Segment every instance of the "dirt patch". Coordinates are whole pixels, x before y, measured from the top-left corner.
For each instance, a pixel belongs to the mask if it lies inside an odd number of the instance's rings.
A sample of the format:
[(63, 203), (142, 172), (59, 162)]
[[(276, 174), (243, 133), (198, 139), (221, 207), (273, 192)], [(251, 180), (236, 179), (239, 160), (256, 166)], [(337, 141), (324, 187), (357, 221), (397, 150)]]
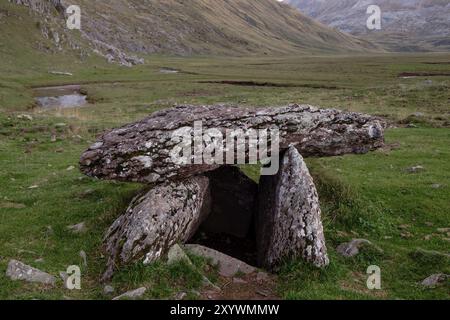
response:
[(341, 281), (339, 284), (342, 290), (343, 290), (360, 294), (372, 296), (378, 298), (383, 299), (387, 298), (387, 293), (384, 289), (378, 290), (371, 290), (367, 288), (366, 280), (366, 275), (359, 272), (352, 272), (351, 275), (350, 280), (346, 281)]
[(419, 77), (425, 77), (442, 76), (450, 76), (450, 72), (428, 73), (430, 72), (403, 72), (398, 75), (398, 77), (402, 78)]
[(274, 275), (263, 273), (252, 273), (252, 274), (231, 278), (220, 277), (218, 285), (221, 289), (221, 291), (213, 290), (205, 290), (201, 292), (200, 299), (209, 300), (279, 300), (280, 296), (276, 292), (276, 283), (277, 277)]
[(293, 88), (306, 88), (321, 89), (336, 90), (341, 88), (334, 86), (329, 86), (317, 84), (302, 84), (280, 83), (266, 82), (246, 81), (224, 80), (220, 81), (201, 81), (198, 83), (217, 84), (231, 85), (240, 86), (267, 87)]
[(423, 64), (432, 65), (450, 65), (450, 61), (448, 62), (423, 62)]

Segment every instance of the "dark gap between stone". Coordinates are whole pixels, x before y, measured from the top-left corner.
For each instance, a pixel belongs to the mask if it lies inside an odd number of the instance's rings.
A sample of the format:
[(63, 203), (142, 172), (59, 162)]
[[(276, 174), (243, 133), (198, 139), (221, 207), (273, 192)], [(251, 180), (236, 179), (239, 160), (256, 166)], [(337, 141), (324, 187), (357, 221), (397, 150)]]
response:
[(257, 259), (257, 253), (255, 227), (255, 218), (257, 207), (257, 199), (258, 185), (244, 174), (240, 169), (234, 166), (222, 166), (222, 167), (209, 173), (211, 196), (211, 212), (207, 219), (201, 224), (195, 235), (188, 242), (202, 245), (216, 250), (245, 262), (256, 267)]

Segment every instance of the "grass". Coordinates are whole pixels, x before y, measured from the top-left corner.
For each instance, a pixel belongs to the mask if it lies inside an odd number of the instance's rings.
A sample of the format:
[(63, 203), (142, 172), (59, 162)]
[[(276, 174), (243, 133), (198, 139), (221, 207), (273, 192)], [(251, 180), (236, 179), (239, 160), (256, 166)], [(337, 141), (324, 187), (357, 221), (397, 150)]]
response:
[[(449, 77), (422, 77), (403, 79), (397, 76), (403, 72), (449, 72), (448, 65), (428, 63), (449, 61), (450, 54), (362, 55), (230, 58), (216, 57), (196, 57), (184, 58), (153, 56), (146, 57), (146, 64), (129, 69), (108, 64), (93, 56), (81, 63), (78, 58), (61, 54), (33, 54), (33, 49), (17, 51), (28, 45), (11, 33), (12, 39), (2, 38), (0, 49), (5, 55), (0, 62), (0, 299), (107, 299), (98, 280), (106, 263), (101, 248), (103, 233), (140, 189), (139, 185), (93, 180), (81, 175), (77, 168), (79, 156), (103, 130), (142, 118), (154, 111), (178, 103), (206, 104), (225, 103), (248, 105), (279, 105), (296, 102), (369, 113), (387, 118), (393, 126), (385, 132), (388, 148), (367, 154), (306, 160), (319, 188), (331, 264), (323, 270), (314, 269), (298, 261), (287, 261), (280, 273), (278, 287), (280, 296), (287, 299), (449, 299), (449, 285), (424, 290), (418, 283), (434, 272), (450, 272), (449, 258), (432, 252), (448, 253), (449, 235), (436, 230), (450, 226), (450, 148)], [(180, 291), (187, 291), (192, 299), (201, 286), (199, 275), (189, 266), (182, 263), (170, 267), (161, 262), (145, 267), (138, 263), (121, 270), (112, 281), (118, 293), (145, 285), (149, 288), (145, 298), (170, 298)], [(14, 258), (56, 275), (72, 264), (81, 265), (80, 250), (87, 252), (88, 266), (82, 268), (82, 291), (69, 291), (10, 281), (3, 273), (9, 260)], [(34, 108), (32, 87), (63, 83), (81, 83), (91, 103), (88, 107), (68, 110), (45, 110)], [(335, 246), (356, 237), (367, 238), (382, 249), (382, 253), (367, 248), (355, 258), (345, 259), (336, 253)], [(367, 267), (372, 264), (380, 266), (382, 274), (382, 290), (369, 291), (365, 285)], [(266, 82), (282, 86), (245, 86), (210, 83), (224, 80)], [(82, 221), (87, 223), (88, 233), (73, 235), (66, 227)], [(215, 270), (209, 270), (204, 261), (193, 256), (194, 263), (214, 280)], [(72, 71), (73, 77), (49, 75), (48, 70)], [(162, 66), (182, 70), (177, 74), (163, 74), (158, 71)], [(418, 165), (425, 167), (422, 172), (411, 174), (406, 169)], [(245, 167), (246, 172), (257, 180), (257, 167)], [(17, 117), (22, 114), (32, 115), (33, 121)], [(414, 128), (406, 128), (405, 123), (414, 123)]]

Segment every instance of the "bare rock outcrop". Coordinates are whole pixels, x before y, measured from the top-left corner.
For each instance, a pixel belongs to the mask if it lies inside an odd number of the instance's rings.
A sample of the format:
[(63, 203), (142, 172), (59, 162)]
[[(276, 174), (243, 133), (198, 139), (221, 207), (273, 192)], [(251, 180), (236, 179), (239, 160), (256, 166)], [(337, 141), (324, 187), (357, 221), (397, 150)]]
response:
[(109, 280), (117, 267), (143, 258), (144, 263), (150, 263), (155, 261), (167, 252), (175, 243), (188, 241), (210, 211), (209, 181), (207, 177), (194, 177), (182, 182), (173, 182), (160, 185), (135, 197), (124, 214), (119, 217), (110, 227), (105, 237), (106, 251), (108, 255), (107, 269), (103, 276), (103, 280)]
[(48, 13), (54, 10), (56, 10), (61, 13), (64, 11), (64, 7), (61, 1), (62, 0), (9, 0), (9, 2), (19, 5), (21, 5), (25, 6), (38, 13)]
[(256, 221), (257, 242), (258, 264), (269, 269), (275, 269), (284, 258), (301, 257), (319, 267), (323, 267), (329, 263), (322, 226), (320, 205), (315, 185), (307, 167), (302, 157), (294, 147), (290, 147), (281, 158), (280, 169), (276, 176), (262, 176), (260, 181), (259, 202), (259, 209)]
[[(183, 105), (157, 112), (142, 120), (105, 133), (81, 156), (80, 165), (82, 172), (89, 176), (107, 179), (148, 183), (160, 183), (169, 180), (179, 180), (219, 168), (217, 164), (188, 164), (178, 164), (172, 160), (171, 151), (182, 142), (174, 138), (176, 130), (183, 128), (194, 136), (194, 121), (202, 121), (203, 130), (211, 128), (217, 129), (225, 136), (227, 129), (275, 129), (279, 130), (280, 150), (284, 149), (293, 144), (303, 156), (332, 156), (350, 153), (364, 153), (383, 146), (383, 123), (379, 119), (366, 115), (329, 109), (322, 110), (311, 106), (294, 104), (289, 106), (268, 108), (245, 108), (220, 105), (210, 106), (197, 106)], [(236, 147), (225, 145), (223, 158), (226, 159), (225, 150)], [(246, 151), (248, 155), (248, 144), (245, 144)]]

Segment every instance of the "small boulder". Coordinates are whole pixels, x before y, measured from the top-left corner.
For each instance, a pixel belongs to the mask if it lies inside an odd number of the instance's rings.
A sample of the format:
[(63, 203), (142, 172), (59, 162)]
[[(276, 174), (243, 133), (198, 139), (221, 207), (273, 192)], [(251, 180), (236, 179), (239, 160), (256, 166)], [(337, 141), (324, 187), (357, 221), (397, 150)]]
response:
[(88, 263), (87, 265), (87, 255), (85, 251), (81, 250), (79, 253), (79, 255), (83, 262), (83, 266), (86, 267), (87, 267)]
[(419, 165), (415, 166), (414, 166), (407, 168), (407, 172), (410, 173), (418, 173), (423, 171), (426, 169), (423, 166)]
[(184, 246), (193, 253), (200, 256), (211, 259), (213, 264), (218, 265), (219, 269), (219, 274), (225, 277), (233, 277), (236, 273), (241, 272), (245, 274), (248, 274), (256, 271), (256, 268), (249, 265), (244, 262), (210, 248), (195, 244), (188, 244)]
[(110, 295), (110, 294), (114, 293), (115, 289), (110, 285), (105, 285), (103, 289), (103, 293), (106, 295)]
[(436, 287), (442, 284), (449, 279), (450, 279), (450, 275), (439, 273), (441, 274), (434, 274), (428, 277), (421, 282), (421, 285), (425, 287), (432, 288)]
[(20, 114), (22, 115), (18, 115), (17, 118), (23, 120), (33, 121), (33, 117), (31, 115), (25, 114)]
[(15, 280), (21, 280), (29, 282), (35, 282), (53, 286), (55, 285), (56, 279), (55, 277), (49, 274), (18, 261), (13, 259), (9, 263), (7, 269), (6, 274), (10, 279)]
[(3, 209), (3, 208), (8, 209), (22, 209), (26, 208), (26, 205), (20, 203), (8, 202), (0, 202), (0, 208)]
[(258, 272), (256, 276), (257, 283), (258, 282), (263, 282), (268, 280), (269, 279), (269, 275), (265, 272)]
[(66, 289), (68, 288), (67, 285), (67, 280), (69, 276), (66, 272), (62, 271), (60, 271), (59, 274), (60, 277), (63, 282), (63, 284)]
[(68, 226), (67, 229), (71, 231), (76, 234), (82, 233), (86, 232), (87, 228), (86, 227), (85, 222), (80, 222), (80, 223), (73, 225)]
[(233, 283), (238, 284), (245, 284), (248, 282), (244, 280), (244, 279), (236, 277), (235, 276), (232, 280)]
[(168, 253), (168, 263), (169, 265), (173, 264), (177, 262), (184, 261), (190, 264), (192, 264), (191, 260), (189, 258), (182, 248), (177, 244), (175, 244), (175, 245), (171, 247)]
[(356, 256), (359, 252), (360, 248), (365, 245), (372, 245), (372, 244), (369, 240), (363, 239), (353, 239), (349, 242), (343, 243), (339, 245), (336, 249), (338, 253), (345, 257), (351, 257)]
[(140, 298), (143, 296), (147, 289), (144, 287), (142, 287), (137, 289), (123, 293), (123, 294), (116, 297), (111, 300), (135, 300)]
[(187, 294), (186, 292), (180, 292), (176, 294), (174, 298), (174, 300), (184, 300), (186, 298)]

